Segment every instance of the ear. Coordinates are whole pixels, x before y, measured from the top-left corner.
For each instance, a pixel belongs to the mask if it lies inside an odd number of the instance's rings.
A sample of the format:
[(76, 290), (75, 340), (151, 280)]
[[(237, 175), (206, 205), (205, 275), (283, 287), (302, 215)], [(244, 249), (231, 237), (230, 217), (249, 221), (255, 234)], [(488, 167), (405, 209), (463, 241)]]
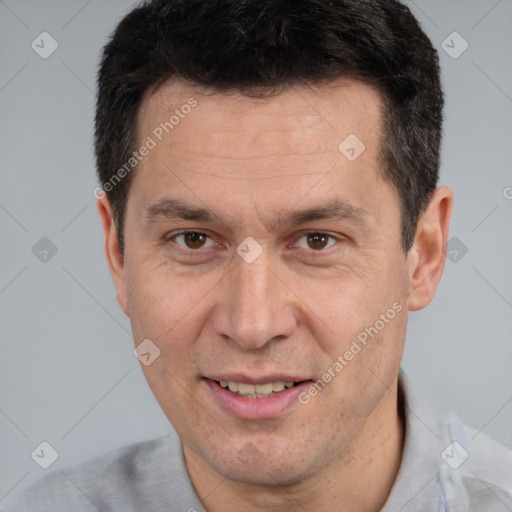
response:
[(119, 244), (117, 228), (115, 223), (111, 206), (105, 193), (97, 201), (98, 212), (102, 223), (105, 239), (105, 251), (107, 260), (116, 291), (118, 303), (128, 317), (129, 315), (127, 301), (125, 270), (124, 257)]
[(446, 259), (445, 248), (448, 241), (448, 234), (453, 202), (453, 193), (447, 186), (440, 186), (433, 192), (428, 207), (419, 220), (413, 245), (408, 254), (410, 291), (408, 299), (408, 311), (415, 311), (426, 307), (432, 300), (443, 271)]

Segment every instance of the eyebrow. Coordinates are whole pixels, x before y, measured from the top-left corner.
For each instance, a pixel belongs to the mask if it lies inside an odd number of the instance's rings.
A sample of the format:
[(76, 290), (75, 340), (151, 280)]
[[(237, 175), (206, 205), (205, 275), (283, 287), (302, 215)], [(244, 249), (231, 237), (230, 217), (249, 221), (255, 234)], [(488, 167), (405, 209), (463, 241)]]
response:
[[(359, 225), (366, 225), (372, 216), (365, 210), (340, 199), (334, 198), (326, 203), (303, 209), (291, 211), (280, 214), (274, 225), (280, 226), (299, 225), (318, 220), (347, 220)], [(212, 209), (187, 203), (181, 200), (164, 197), (146, 209), (146, 223), (152, 223), (164, 220), (174, 220), (179, 219), (209, 223), (222, 222), (219, 217)]]

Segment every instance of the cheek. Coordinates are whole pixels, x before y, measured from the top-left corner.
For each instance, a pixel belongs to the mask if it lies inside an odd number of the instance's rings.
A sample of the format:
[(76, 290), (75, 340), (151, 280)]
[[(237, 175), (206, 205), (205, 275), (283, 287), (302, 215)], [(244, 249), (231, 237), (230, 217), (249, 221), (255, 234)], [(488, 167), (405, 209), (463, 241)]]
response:
[[(329, 353), (330, 361), (325, 367), (321, 380), (325, 382), (331, 382), (327, 391), (321, 393), (324, 406), (343, 412), (346, 418), (351, 418), (357, 422), (357, 418), (362, 420), (370, 413), (393, 383), (401, 362), (407, 319), (406, 309), (397, 301), (376, 315), (366, 315), (367, 320), (361, 321), (361, 314), (353, 324), (341, 324), (337, 335), (325, 340), (323, 348)], [(360, 327), (354, 329), (355, 322), (359, 322)]]
[[(186, 273), (177, 273), (169, 263), (140, 258), (138, 262), (134, 261), (127, 269), (127, 292), (133, 329), (138, 335), (147, 337), (151, 335), (158, 339), (180, 338), (186, 325), (189, 339), (195, 335), (194, 326), (200, 326), (196, 316), (201, 315), (203, 301), (209, 294), (214, 293), (215, 285), (219, 278), (215, 273), (204, 273), (200, 276), (195, 275), (193, 271)], [(197, 320), (191, 323), (191, 319)]]
[[(349, 348), (351, 342), (361, 334), (364, 342), (364, 333), (377, 323), (379, 336), (390, 331), (392, 326), (398, 322), (396, 309), (401, 309), (404, 298), (402, 278), (398, 268), (368, 267), (359, 266), (356, 270), (343, 270), (327, 279), (320, 280), (313, 278), (292, 284), (303, 304), (303, 317), (309, 319), (309, 328), (331, 358), (335, 358)], [(384, 320), (380, 319), (384, 314)]]

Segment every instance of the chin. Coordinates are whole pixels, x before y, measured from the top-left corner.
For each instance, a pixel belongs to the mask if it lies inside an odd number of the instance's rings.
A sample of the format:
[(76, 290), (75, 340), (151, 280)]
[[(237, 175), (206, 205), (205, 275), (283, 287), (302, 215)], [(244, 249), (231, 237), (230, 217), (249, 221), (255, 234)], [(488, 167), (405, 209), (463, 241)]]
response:
[(231, 472), (222, 476), (233, 482), (243, 484), (255, 486), (273, 487), (282, 486), (289, 486), (300, 483), (307, 478), (307, 474), (303, 473), (295, 474), (291, 472), (287, 472), (283, 473), (282, 469), (273, 471), (272, 469), (267, 466), (264, 473), (261, 473), (258, 469), (252, 468), (253, 469), (244, 468), (239, 471), (241, 472), (234, 472), (231, 468)]
[(258, 460), (248, 461), (241, 461), (236, 455), (234, 459), (229, 457), (221, 461), (221, 465), (213, 464), (212, 465), (216, 472), (232, 482), (256, 486), (287, 486), (297, 484), (308, 478), (316, 469), (312, 463), (308, 468), (307, 463), (300, 454), (297, 454), (299, 460), (295, 460), (285, 459), (281, 455), (277, 460), (273, 454), (263, 455)]

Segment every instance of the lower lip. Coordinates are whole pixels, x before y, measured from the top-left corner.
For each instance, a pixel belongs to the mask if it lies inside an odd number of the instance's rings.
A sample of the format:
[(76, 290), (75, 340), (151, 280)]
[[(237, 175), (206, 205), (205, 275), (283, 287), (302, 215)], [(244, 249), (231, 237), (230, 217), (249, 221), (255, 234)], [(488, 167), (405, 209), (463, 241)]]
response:
[(305, 381), (298, 385), (284, 390), (266, 398), (249, 398), (236, 395), (231, 392), (213, 380), (205, 378), (204, 381), (211, 391), (214, 398), (221, 408), (228, 414), (240, 419), (255, 420), (270, 419), (278, 416), (290, 407), (294, 402), (298, 402), (298, 395), (311, 385), (312, 381)]

